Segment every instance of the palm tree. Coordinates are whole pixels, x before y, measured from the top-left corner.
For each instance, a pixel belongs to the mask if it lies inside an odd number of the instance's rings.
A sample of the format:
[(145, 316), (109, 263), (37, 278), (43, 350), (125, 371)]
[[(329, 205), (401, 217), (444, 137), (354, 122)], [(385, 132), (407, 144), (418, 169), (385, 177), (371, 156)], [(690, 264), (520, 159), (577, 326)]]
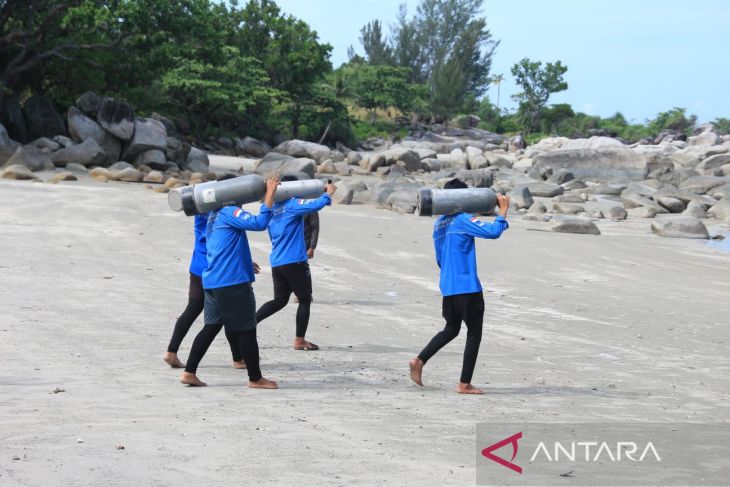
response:
[(504, 75), (502, 74), (498, 74), (492, 78), (492, 84), (496, 85), (498, 90), (497, 97), (497, 102), (496, 104), (497, 112), (499, 112), (500, 94), (500, 87), (501, 83), (504, 79)]

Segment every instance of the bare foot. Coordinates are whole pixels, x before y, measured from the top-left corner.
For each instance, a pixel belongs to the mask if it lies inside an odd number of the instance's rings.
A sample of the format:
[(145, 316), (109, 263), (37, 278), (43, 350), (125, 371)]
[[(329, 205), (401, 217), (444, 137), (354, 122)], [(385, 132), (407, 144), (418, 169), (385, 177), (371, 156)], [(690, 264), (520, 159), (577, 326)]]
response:
[(456, 386), (456, 391), (461, 394), (484, 394), (484, 391), (475, 387), (470, 384), (466, 383), (460, 383)]
[(183, 372), (180, 379), (181, 383), (191, 386), (196, 387), (203, 387), (208, 385), (202, 381), (195, 375), (197, 374), (187, 372)]
[(245, 362), (242, 358), (241, 360), (231, 362), (234, 369), (246, 369), (246, 367), (247, 367)]
[(176, 353), (170, 352), (166, 352), (163, 357), (163, 359), (170, 367), (175, 368), (184, 368), (185, 364), (181, 362), (178, 358)]
[(278, 385), (276, 382), (262, 377), (258, 380), (254, 382), (255, 381), (249, 381), (248, 386), (249, 388), (270, 389), (278, 389)]
[(417, 357), (409, 361), (410, 375), (411, 380), (420, 386), (423, 386), (422, 379), (422, 372), (424, 364), (420, 358)]
[(295, 350), (299, 350), (314, 351), (319, 350), (319, 346), (313, 343), (306, 341), (304, 338), (298, 337), (294, 341), (294, 346), (293, 344)]

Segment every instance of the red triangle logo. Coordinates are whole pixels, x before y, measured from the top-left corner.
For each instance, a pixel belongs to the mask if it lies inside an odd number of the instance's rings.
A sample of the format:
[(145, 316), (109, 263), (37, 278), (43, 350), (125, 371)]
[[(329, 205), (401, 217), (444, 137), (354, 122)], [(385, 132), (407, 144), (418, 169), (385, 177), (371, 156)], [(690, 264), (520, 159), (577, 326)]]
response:
[[(487, 458), (516, 472), (522, 475), (522, 468), (512, 462), (516, 457), (518, 450), (518, 440), (522, 438), (522, 431), (512, 436), (504, 439), (482, 450), (482, 455)], [(504, 459), (491, 453), (508, 444), (512, 444), (513, 453), (510, 461)]]

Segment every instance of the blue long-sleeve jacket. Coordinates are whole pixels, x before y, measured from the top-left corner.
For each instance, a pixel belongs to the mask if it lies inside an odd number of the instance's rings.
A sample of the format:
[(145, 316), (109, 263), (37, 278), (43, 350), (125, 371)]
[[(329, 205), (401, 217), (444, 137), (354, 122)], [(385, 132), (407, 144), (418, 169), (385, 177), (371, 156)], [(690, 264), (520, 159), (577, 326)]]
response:
[(200, 215), (195, 215), (194, 220), (194, 226), (195, 244), (189, 268), (190, 273), (200, 277), (207, 266), (206, 230), (209, 213), (205, 213)]
[(433, 236), (437, 263), (440, 268), (440, 289), (443, 296), (480, 292), (482, 288), (477, 272), (474, 238), (498, 239), (509, 226), (507, 221), (502, 216), (498, 216), (492, 223), (482, 221), (466, 212), (457, 214), (441, 216), (435, 223)]
[(270, 208), (262, 204), (259, 215), (253, 215), (236, 206), (230, 206), (211, 212), (207, 224), (206, 238), (207, 242), (207, 267), (202, 276), (204, 289), (212, 289), (255, 281), (252, 258), (246, 232), (247, 230), (262, 231), (266, 229), (270, 222), (272, 213)]
[(272, 245), (272, 251), (270, 257), (270, 263), (272, 267), (276, 267), (293, 263), (308, 261), (306, 245), (304, 237), (304, 215), (318, 211), (331, 204), (331, 196), (325, 193), (318, 198), (311, 200), (298, 199), (294, 198), (274, 204), (272, 211), (273, 215), (268, 230)]

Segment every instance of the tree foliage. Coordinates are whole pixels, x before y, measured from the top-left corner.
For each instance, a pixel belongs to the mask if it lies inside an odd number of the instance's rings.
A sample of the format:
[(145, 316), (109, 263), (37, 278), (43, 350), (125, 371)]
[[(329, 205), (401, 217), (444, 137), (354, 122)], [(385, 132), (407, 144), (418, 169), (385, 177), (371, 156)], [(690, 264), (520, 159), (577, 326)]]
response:
[(568, 68), (559, 61), (552, 63), (548, 63), (542, 69), (542, 62), (523, 58), (520, 62), (514, 65), (511, 70), (518, 86), (523, 90), (512, 97), (519, 102), (519, 111), (528, 133), (538, 129), (540, 117), (551, 94), (566, 90), (569, 85), (562, 79)]

